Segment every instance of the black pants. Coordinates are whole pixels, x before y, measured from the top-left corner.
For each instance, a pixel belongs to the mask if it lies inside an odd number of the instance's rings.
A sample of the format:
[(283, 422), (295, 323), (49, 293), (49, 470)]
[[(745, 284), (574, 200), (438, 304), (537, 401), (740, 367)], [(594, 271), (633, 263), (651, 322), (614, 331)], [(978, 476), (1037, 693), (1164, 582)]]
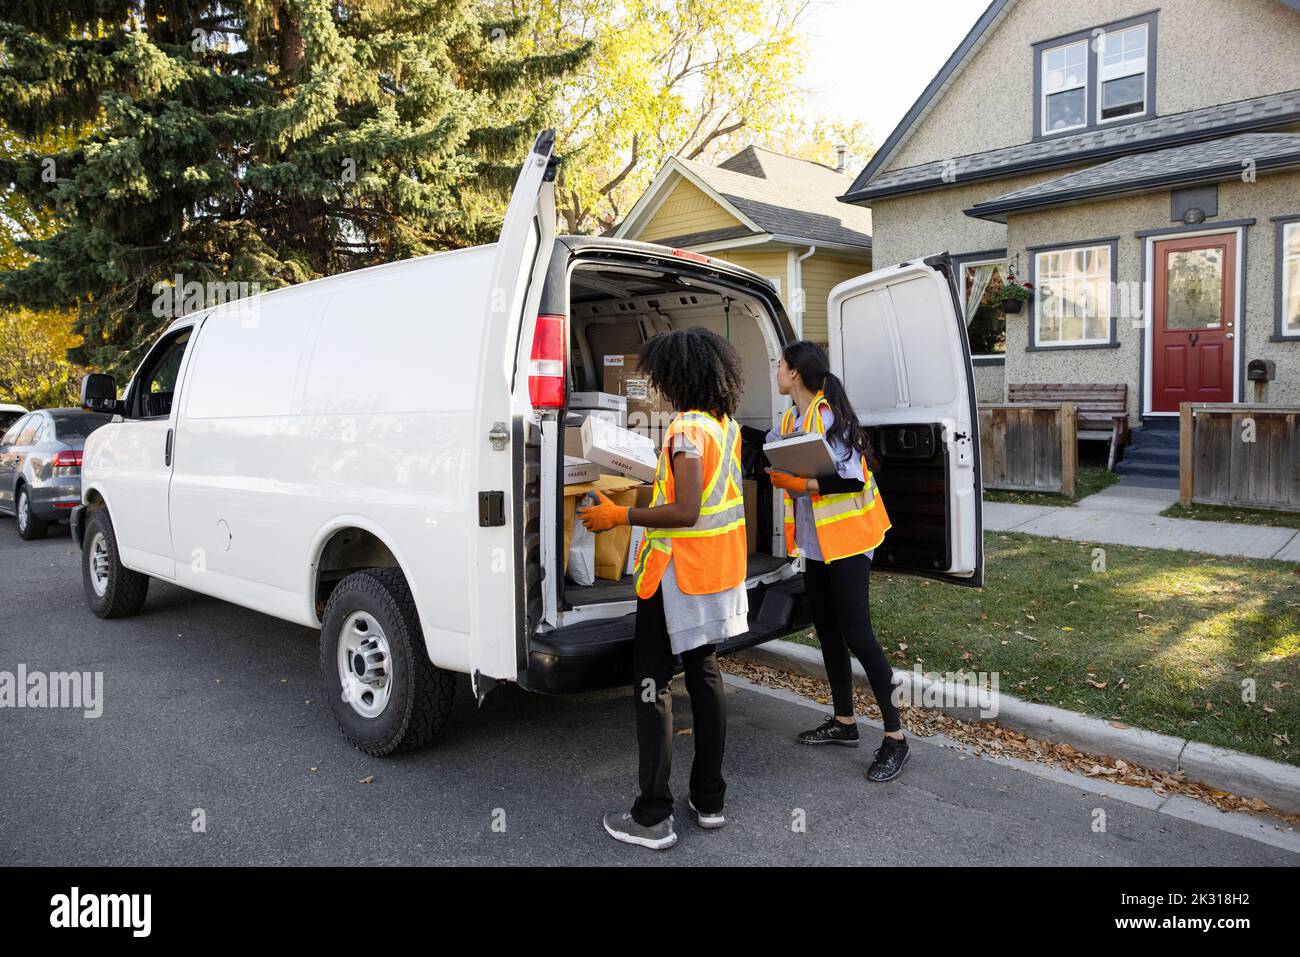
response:
[[(673, 738), (671, 678), (675, 667), (664, 612), (662, 589), (648, 599), (638, 599), (634, 647), (634, 696), (639, 752), (639, 780), (641, 792), (631, 811), (633, 819), (645, 826), (657, 825), (673, 812), (673, 799), (669, 788)], [(682, 654), (686, 685), (690, 698), (694, 725), (692, 739), (695, 751), (690, 778), (690, 797), (696, 808), (705, 814), (722, 811), (726, 787), (722, 772), (726, 725), (724, 691), (714, 645), (705, 645)]]
[(827, 563), (807, 559), (804, 577), (806, 590), (832, 693), (836, 716), (847, 717), (854, 715), (850, 650), (864, 668), (881, 712), (886, 732), (901, 730), (899, 712), (892, 700), (893, 672), (874, 634), (871, 623), (869, 601), (870, 559), (865, 553)]

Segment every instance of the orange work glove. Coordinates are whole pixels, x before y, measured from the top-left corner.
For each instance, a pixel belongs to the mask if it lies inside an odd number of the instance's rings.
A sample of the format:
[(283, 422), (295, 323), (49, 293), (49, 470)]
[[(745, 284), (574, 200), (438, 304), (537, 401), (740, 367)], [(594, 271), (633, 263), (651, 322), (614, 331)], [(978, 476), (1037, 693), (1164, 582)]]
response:
[(630, 525), (629, 518), (630, 507), (616, 505), (601, 492), (595, 490), (594, 494), (598, 497), (600, 504), (588, 506), (579, 509), (580, 518), (587, 529), (594, 532), (604, 531), (619, 525)]
[(806, 494), (808, 490), (808, 480), (804, 478), (777, 471), (769, 468), (765, 470), (769, 476), (772, 485), (776, 488), (782, 489), (792, 494)]

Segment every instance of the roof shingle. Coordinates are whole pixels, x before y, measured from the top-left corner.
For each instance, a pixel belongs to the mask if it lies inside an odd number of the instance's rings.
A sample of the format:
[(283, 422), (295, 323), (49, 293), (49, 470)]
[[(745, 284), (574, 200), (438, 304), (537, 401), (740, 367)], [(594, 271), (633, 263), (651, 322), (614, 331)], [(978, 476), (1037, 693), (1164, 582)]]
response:
[(1251, 133), (1150, 152), (1137, 153), (998, 196), (967, 209), (966, 214), (1002, 222), (1010, 212), (1049, 207), (1134, 192), (1223, 180), (1240, 176), (1248, 164), (1260, 172), (1300, 166), (1300, 134), (1282, 133)]
[(1300, 122), (1300, 90), (1292, 90), (1123, 125), (1038, 141), (876, 174), (865, 187), (842, 198), (850, 203), (1011, 175), (1022, 171), (1068, 165), (1124, 154), (1223, 136), (1238, 131)]

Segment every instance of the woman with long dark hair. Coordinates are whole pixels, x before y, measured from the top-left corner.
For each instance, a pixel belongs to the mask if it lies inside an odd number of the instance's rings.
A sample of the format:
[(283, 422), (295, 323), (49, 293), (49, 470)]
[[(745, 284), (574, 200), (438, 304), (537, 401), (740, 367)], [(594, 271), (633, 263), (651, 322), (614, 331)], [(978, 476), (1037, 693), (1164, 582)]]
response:
[(802, 432), (823, 433), (837, 464), (837, 476), (806, 479), (769, 469), (772, 485), (785, 491), (785, 534), (788, 553), (805, 557), (805, 584), (833, 698), (834, 712), (823, 725), (796, 736), (802, 744), (858, 746), (859, 734), (854, 713), (850, 651), (863, 664), (882, 715), (885, 731), (866, 776), (877, 783), (892, 780), (900, 774), (908, 754), (898, 709), (893, 700), (893, 672), (872, 630), (869, 603), (869, 579), (874, 551), (891, 525), (871, 471), (877, 464), (869, 435), (859, 423), (841, 381), (830, 370), (825, 352), (816, 344), (803, 340), (786, 345), (776, 373), (779, 392), (792, 398), (795, 405), (784, 414), (780, 428), (770, 431), (768, 441)]

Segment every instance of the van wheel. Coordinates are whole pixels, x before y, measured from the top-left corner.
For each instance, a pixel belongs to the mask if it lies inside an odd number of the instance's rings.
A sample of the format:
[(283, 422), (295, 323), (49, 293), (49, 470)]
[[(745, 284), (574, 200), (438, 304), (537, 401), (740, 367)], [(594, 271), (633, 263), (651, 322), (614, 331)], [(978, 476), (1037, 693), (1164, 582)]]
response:
[(376, 757), (409, 750), (427, 743), (440, 731), (450, 714), (455, 690), (455, 675), (430, 663), (413, 599), (399, 568), (373, 568), (351, 574), (338, 584), (327, 602), (321, 634), (321, 664), (326, 693), (339, 728), (355, 747)]
[(105, 619), (124, 617), (136, 614), (144, 605), (150, 580), (148, 576), (131, 570), (122, 565), (111, 520), (107, 510), (102, 507), (89, 515), (86, 524), (82, 557), (83, 583), (88, 605), (94, 614)]
[(21, 538), (26, 541), (32, 541), (46, 538), (49, 524), (32, 514), (30, 494), (26, 486), (21, 486), (18, 491), (15, 503), (15, 513), (17, 529)]

